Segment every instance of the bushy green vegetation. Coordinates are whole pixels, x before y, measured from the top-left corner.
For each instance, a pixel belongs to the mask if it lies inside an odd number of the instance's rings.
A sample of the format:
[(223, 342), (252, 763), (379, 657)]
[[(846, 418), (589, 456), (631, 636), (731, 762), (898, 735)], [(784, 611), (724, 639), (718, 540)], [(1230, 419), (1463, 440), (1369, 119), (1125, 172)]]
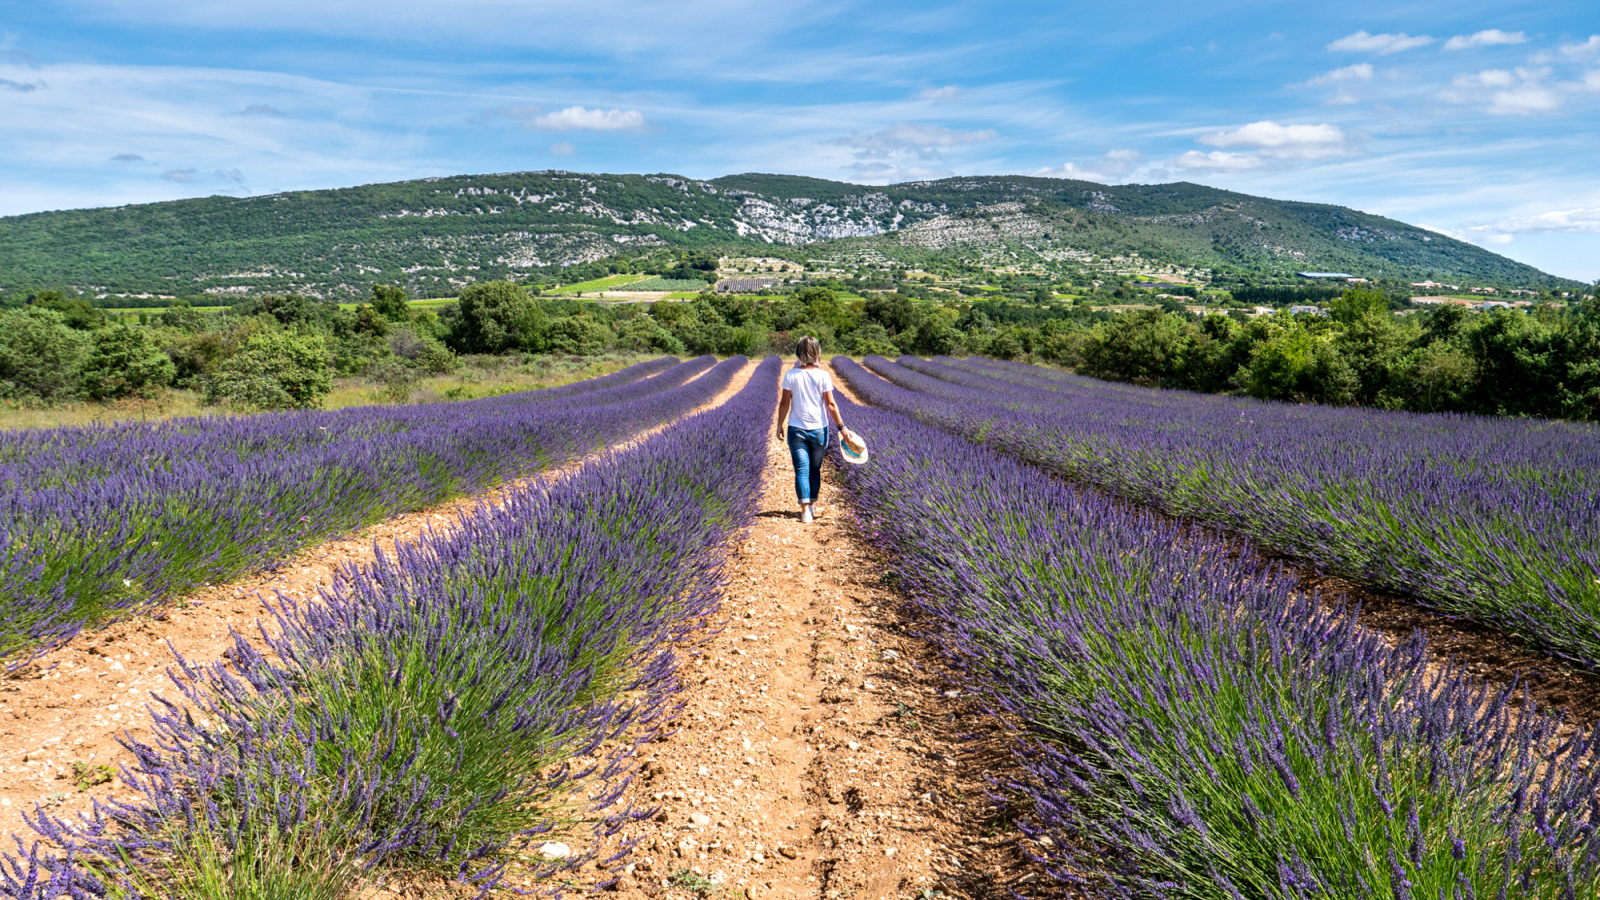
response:
[(1088, 288), (1080, 302), (1061, 302), (1037, 286), (1016, 282), (974, 298), (928, 299), (936, 294), (909, 284), (884, 292), (854, 279), (748, 295), (701, 292), (688, 301), (619, 304), (546, 296), (510, 282), (479, 282), (462, 289), (458, 302), (419, 312), (398, 288), (378, 286), (372, 304), (349, 308), (292, 294), (242, 301), (222, 315), (203, 315), (180, 303), (148, 318), (146, 326), (111, 325), (79, 309), (29, 307), (0, 314), (0, 393), (14, 405), (155, 397), (167, 386), (189, 389), (224, 409), (268, 409), (322, 405), (337, 376), (359, 376), (378, 387), (373, 399), (403, 402), (416, 394), (424, 379), (454, 370), (461, 355), (596, 357), (605, 354), (787, 354), (801, 335), (815, 335), (829, 354), (977, 355), (1052, 363), (1100, 378), (1154, 386), (1327, 404), (1585, 419), (1600, 419), (1600, 301), (1481, 312), (1450, 306), (1394, 314), (1406, 302), (1379, 290), (1347, 290), (1325, 305), (1328, 315), (1279, 313), (1252, 317), (1239, 308), (1196, 315), (1172, 297), (1150, 307), (1151, 293), (1115, 283)]
[(195, 391), (209, 404), (240, 411), (320, 406), (331, 390), (334, 375), (375, 377), (386, 383), (414, 384), (421, 377), (453, 371), (456, 356), (439, 340), (447, 334), (433, 311), (413, 311), (399, 288), (375, 288), (374, 303), (351, 310), (296, 295), (264, 297), (243, 302), (220, 314), (203, 314), (180, 301), (137, 325), (109, 321), (82, 301), (48, 297), (20, 309), (0, 311), (0, 398), (14, 408), (71, 402), (158, 398), (168, 387)]

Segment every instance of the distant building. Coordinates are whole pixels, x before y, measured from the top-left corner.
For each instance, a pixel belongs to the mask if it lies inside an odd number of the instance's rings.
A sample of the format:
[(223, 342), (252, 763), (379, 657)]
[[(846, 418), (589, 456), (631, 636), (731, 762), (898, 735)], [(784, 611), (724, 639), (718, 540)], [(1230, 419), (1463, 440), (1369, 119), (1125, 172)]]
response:
[(1343, 279), (1347, 280), (1354, 277), (1347, 273), (1325, 272), (1299, 272), (1298, 275), (1302, 277), (1316, 279)]
[(1289, 307), (1289, 312), (1293, 314), (1311, 314), (1325, 316), (1329, 313), (1320, 307), (1309, 305), (1296, 305)]
[(1452, 297), (1439, 297), (1415, 296), (1410, 299), (1413, 304), (1422, 305), (1456, 305), (1470, 307), (1477, 305), (1477, 301), (1469, 299)]
[(1492, 294), (1499, 293), (1497, 289), (1490, 287), (1473, 287), (1468, 290), (1475, 294)]

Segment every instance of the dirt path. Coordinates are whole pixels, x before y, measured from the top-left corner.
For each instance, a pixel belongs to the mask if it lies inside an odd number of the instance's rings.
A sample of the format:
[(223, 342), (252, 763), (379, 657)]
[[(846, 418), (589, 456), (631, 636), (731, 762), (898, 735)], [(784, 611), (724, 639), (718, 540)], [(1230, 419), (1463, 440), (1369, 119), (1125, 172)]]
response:
[[(279, 594), (300, 600), (315, 597), (319, 588), (328, 587), (341, 567), (366, 565), (374, 559), (377, 547), (390, 554), (397, 543), (415, 540), (428, 530), (447, 531), (482, 502), (496, 502), (511, 491), (540, 479), (557, 478), (582, 466), (580, 462), (493, 490), (380, 522), (358, 535), (327, 542), (296, 553), (275, 568), (192, 593), (164, 610), (82, 634), (0, 684), (0, 836), (12, 832), (30, 840), (33, 834), (20, 817), (40, 803), (58, 814), (89, 810), (91, 795), (133, 799), (113, 773), (120, 763), (132, 763), (132, 756), (115, 741), (124, 732), (138, 740), (149, 740), (147, 705), (151, 691), (177, 697), (166, 671), (174, 660), (169, 645), (187, 658), (201, 662), (217, 660), (232, 644), (231, 631), (255, 637), (268, 600)], [(745, 385), (757, 365), (752, 361), (704, 409), (720, 405)], [(659, 426), (618, 446), (635, 443), (668, 426)]]
[(987, 775), (1002, 777), (1009, 762), (999, 721), (985, 715), (949, 681), (921, 642), (904, 634), (895, 593), (884, 585), (884, 567), (852, 527), (830, 471), (826, 471), (821, 516), (812, 526), (799, 522), (787, 450), (775, 438), (770, 445), (761, 511), (733, 557), (721, 616), (683, 660), (681, 709), (667, 736), (642, 748), (642, 772), (624, 802), (660, 809), (653, 820), (629, 826), (625, 834), (640, 841), (634, 851), (609, 870), (582, 873), (588, 885), (616, 879), (611, 889), (624, 897), (915, 898), (941, 896), (1008, 896), (1005, 887), (1034, 883), (1012, 828), (994, 824)]

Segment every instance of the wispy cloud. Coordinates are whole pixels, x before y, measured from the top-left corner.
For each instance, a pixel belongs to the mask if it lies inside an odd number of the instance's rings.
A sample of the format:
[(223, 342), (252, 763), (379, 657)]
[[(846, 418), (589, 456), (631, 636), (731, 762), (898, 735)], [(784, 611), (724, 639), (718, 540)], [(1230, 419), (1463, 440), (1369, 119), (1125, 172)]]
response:
[(1426, 35), (1412, 36), (1406, 33), (1390, 34), (1371, 34), (1363, 30), (1331, 42), (1327, 45), (1327, 49), (1333, 51), (1374, 53), (1380, 55), (1387, 55), (1428, 45), (1434, 42), (1435, 38)]
[(1440, 93), (1440, 98), (1452, 103), (1477, 105), (1487, 112), (1500, 115), (1526, 115), (1553, 111), (1563, 105), (1565, 94), (1582, 85), (1550, 83), (1552, 71), (1549, 67), (1533, 68), (1519, 67), (1513, 70), (1489, 69), (1474, 73), (1457, 75), (1449, 88)]
[(111, 161), (127, 162), (140, 161), (144, 161), (144, 157), (138, 154), (132, 153), (120, 153), (111, 157)]
[(559, 142), (550, 145), (549, 150), (550, 154), (554, 156), (570, 156), (576, 154), (576, 149), (575, 145), (569, 142)]
[(1132, 149), (1115, 149), (1104, 154), (1097, 160), (1080, 165), (1069, 162), (1060, 166), (1040, 168), (1030, 173), (1036, 176), (1081, 180), (1105, 183), (1116, 183), (1124, 180), (1141, 166), (1145, 160), (1144, 154)]
[(1203, 152), (1190, 150), (1167, 161), (1166, 165), (1171, 168), (1181, 170), (1220, 172), (1237, 172), (1265, 168), (1268, 164), (1267, 160), (1256, 154), (1222, 151)]
[(197, 173), (196, 168), (188, 168), (186, 169), (169, 169), (162, 173), (161, 178), (167, 181), (180, 184), (188, 184), (193, 183), (194, 177)]
[(561, 110), (532, 118), (530, 126), (539, 130), (559, 132), (579, 130), (588, 131), (644, 131), (648, 126), (645, 116), (640, 110), (600, 109), (590, 109), (576, 105)]
[(854, 149), (863, 157), (872, 157), (905, 154), (912, 154), (922, 159), (938, 159), (943, 151), (957, 147), (995, 140), (999, 134), (993, 129), (961, 131), (938, 125), (914, 122), (900, 122), (879, 131), (840, 138), (835, 142)]
[(0, 78), (0, 89), (24, 93), (32, 92), (48, 86), (43, 81), (35, 82), (21, 82), (9, 79)]
[(1373, 78), (1374, 68), (1371, 63), (1359, 63), (1332, 70), (1309, 79), (1305, 84), (1312, 85), (1329, 85), (1369, 81)]
[(946, 86), (925, 88), (919, 92), (919, 97), (924, 100), (940, 101), (953, 99), (960, 95), (961, 89), (956, 85), (944, 85)]
[(282, 117), (286, 114), (270, 105), (262, 103), (256, 103), (246, 106), (242, 111), (242, 115), (253, 116)]
[(1528, 39), (1523, 31), (1507, 32), (1497, 29), (1488, 29), (1464, 36), (1453, 36), (1443, 46), (1442, 50), (1455, 51), (1497, 45), (1511, 45), (1525, 43)]
[(1326, 123), (1313, 125), (1294, 124), (1284, 125), (1268, 120), (1248, 124), (1237, 129), (1206, 134), (1197, 139), (1199, 143), (1222, 148), (1254, 148), (1263, 159), (1290, 160), (1311, 160), (1350, 155), (1354, 150), (1345, 132), (1336, 125)]

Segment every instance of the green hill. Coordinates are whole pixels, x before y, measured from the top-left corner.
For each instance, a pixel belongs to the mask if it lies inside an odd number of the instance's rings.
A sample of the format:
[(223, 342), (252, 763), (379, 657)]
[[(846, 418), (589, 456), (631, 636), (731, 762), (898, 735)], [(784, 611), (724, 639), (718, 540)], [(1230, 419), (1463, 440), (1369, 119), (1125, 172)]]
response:
[(944, 260), (1060, 264), (1128, 256), (1185, 266), (1246, 268), (1272, 275), (1319, 268), (1369, 277), (1428, 278), (1515, 287), (1574, 288), (1581, 286), (1469, 244), (1399, 222), (1342, 207), (1272, 200), (1190, 184), (1106, 186), (1089, 182), (1012, 176), (954, 178), (878, 188), (797, 176), (746, 174), (701, 181), (672, 176), (611, 175), (551, 171), (450, 177), (243, 198), (217, 197), (96, 209), (60, 211), (0, 218), (0, 292), (66, 287), (111, 294), (240, 295), (295, 291), (342, 300), (365, 294), (375, 282), (402, 283), (416, 296), (449, 296), (471, 280), (523, 279), (613, 255), (674, 248), (795, 256), (869, 250), (900, 261)]

